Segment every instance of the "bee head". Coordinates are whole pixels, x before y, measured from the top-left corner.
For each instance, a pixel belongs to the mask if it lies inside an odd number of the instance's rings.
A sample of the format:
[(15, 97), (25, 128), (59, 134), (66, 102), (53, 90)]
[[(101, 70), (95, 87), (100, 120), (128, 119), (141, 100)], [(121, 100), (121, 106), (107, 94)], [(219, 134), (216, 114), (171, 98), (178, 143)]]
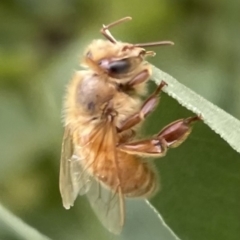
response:
[(146, 47), (165, 45), (173, 45), (173, 42), (167, 41), (145, 43), (141, 44), (137, 44), (123, 43), (115, 39), (110, 32), (109, 29), (124, 22), (128, 21), (132, 19), (131, 17), (125, 17), (107, 25), (103, 25), (102, 29), (100, 31), (107, 40), (94, 40), (89, 46), (84, 54), (83, 65), (87, 66), (97, 73), (100, 74), (104, 73), (113, 78), (117, 79), (121, 79), (129, 76), (134, 71), (142, 64), (144, 64), (144, 60), (146, 56), (153, 56), (156, 54), (151, 51), (146, 51), (145, 48)]
[(146, 56), (153, 56), (156, 54), (152, 51), (146, 51), (143, 47), (132, 44), (119, 42), (113, 43), (109, 41), (105, 40), (94, 40), (89, 46), (85, 52), (83, 61), (84, 67), (86, 65), (94, 70), (99, 73), (103, 72), (107, 74), (111, 77), (117, 78), (121, 78), (130, 74), (140, 65), (144, 62)]

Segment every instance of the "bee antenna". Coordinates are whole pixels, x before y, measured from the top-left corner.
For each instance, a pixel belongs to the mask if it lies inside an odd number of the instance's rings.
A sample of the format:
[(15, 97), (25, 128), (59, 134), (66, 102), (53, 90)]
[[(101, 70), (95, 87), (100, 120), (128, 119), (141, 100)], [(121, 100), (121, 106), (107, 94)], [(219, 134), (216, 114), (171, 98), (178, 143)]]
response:
[(132, 20), (132, 18), (128, 16), (129, 17), (125, 17), (113, 22), (109, 24), (104, 27), (106, 29), (108, 29), (112, 27), (120, 24), (121, 23)]
[(171, 41), (161, 41), (157, 42), (143, 43), (134, 44), (135, 47), (145, 47), (160, 46), (169, 45), (173, 45), (175, 44)]
[(103, 35), (103, 36), (107, 38), (110, 42), (115, 43), (117, 42), (115, 38), (112, 35), (109, 30), (110, 28), (120, 24), (121, 23), (132, 20), (132, 18), (130, 17), (126, 17), (122, 18), (118, 20), (107, 25), (103, 25), (102, 29), (100, 31)]

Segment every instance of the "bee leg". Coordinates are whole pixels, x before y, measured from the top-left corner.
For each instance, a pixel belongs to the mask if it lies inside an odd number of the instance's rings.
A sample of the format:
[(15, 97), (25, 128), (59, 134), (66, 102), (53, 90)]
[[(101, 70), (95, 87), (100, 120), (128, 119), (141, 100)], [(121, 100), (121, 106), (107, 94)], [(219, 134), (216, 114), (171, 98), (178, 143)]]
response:
[(197, 122), (195, 121), (201, 120), (201, 116), (193, 116), (195, 117), (190, 117), (186, 119), (180, 119), (168, 125), (160, 131), (157, 135), (150, 139), (127, 143), (118, 144), (117, 148), (122, 151), (127, 152), (132, 154), (136, 154), (150, 156), (155, 157), (164, 156), (168, 148), (173, 148), (178, 146), (185, 141), (191, 132), (192, 128), (192, 123)]
[(139, 112), (136, 113), (127, 118), (122, 124), (122, 125), (118, 127), (117, 131), (120, 132), (127, 130), (131, 128), (143, 120), (153, 111), (155, 107), (158, 103), (159, 99), (159, 93), (160, 93), (162, 89), (166, 84), (164, 81), (162, 81), (153, 94), (149, 97), (147, 99), (143, 104)]
[(202, 120), (202, 118), (199, 114), (199, 116), (190, 117), (185, 119), (180, 119), (175, 121), (171, 123), (165, 127), (157, 134), (157, 138), (162, 138), (166, 141), (167, 145), (167, 146), (172, 148), (177, 147), (187, 139), (192, 130), (192, 124), (197, 121)]
[(168, 145), (164, 138), (153, 138), (151, 139), (147, 139), (134, 142), (126, 143), (124, 143), (117, 145), (117, 148), (121, 151), (126, 152), (130, 154), (134, 154), (143, 156), (160, 157), (161, 157), (165, 156), (168, 148)]
[(132, 19), (131, 17), (125, 17), (123, 18), (118, 20), (105, 26), (104, 24), (100, 31), (106, 39), (108, 39), (110, 42), (115, 43), (117, 42), (115, 38), (112, 35), (109, 30), (110, 28), (119, 24), (123, 22), (128, 21)]
[(130, 81), (126, 83), (125, 87), (128, 89), (132, 89), (134, 86), (142, 83), (149, 79), (150, 75), (150, 74), (148, 70), (144, 70), (142, 71), (131, 79)]

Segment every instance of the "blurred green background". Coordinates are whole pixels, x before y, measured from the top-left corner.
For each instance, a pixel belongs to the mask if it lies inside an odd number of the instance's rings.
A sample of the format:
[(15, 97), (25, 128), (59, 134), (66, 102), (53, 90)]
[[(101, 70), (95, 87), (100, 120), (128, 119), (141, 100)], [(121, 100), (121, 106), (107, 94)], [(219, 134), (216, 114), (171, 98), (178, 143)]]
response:
[[(94, 38), (102, 38), (99, 32), (100, 26), (126, 16), (132, 16), (133, 20), (112, 30), (114, 36), (121, 41), (134, 42), (145, 42), (161, 40), (171, 40), (175, 42), (175, 47), (153, 48), (157, 53), (156, 57), (149, 60), (159, 68), (167, 72), (199, 94), (239, 119), (240, 115), (240, 1), (236, 0), (223, 1), (189, 0), (149, 0), (145, 1), (129, 0), (118, 1), (94, 0), (1, 0), (0, 5), (0, 154), (1, 161), (0, 174), (0, 202), (28, 223), (54, 239), (75, 239), (81, 235), (81, 239), (87, 239), (90, 224), (95, 228), (91, 234), (93, 240), (101, 227), (91, 211), (85, 198), (79, 198), (76, 208), (67, 212), (62, 208), (58, 185), (59, 162), (63, 129), (61, 123), (61, 108), (65, 87), (75, 69), (79, 69), (78, 60), (87, 44)], [(157, 161), (161, 174), (163, 190), (153, 200), (154, 205), (160, 210), (170, 226), (182, 239), (239, 239), (240, 216), (232, 215), (239, 206), (239, 193), (235, 192), (239, 184), (239, 155), (230, 149), (228, 145), (221, 141), (204, 124), (200, 123), (187, 143), (170, 153), (163, 162)], [(148, 120), (144, 129), (146, 134), (155, 133), (165, 124), (175, 119), (192, 115), (173, 100), (163, 94), (161, 105), (156, 113)], [(197, 195), (198, 189), (210, 185), (204, 196), (210, 196), (217, 186), (226, 186), (214, 195), (216, 198), (203, 199), (201, 194)], [(214, 146), (222, 156), (222, 161), (212, 152), (214, 162), (208, 162), (209, 155), (204, 155), (204, 149), (209, 148), (209, 153)], [(217, 164), (227, 177), (223, 179), (215, 172)], [(222, 234), (228, 227), (233, 227), (232, 236)], [(220, 204), (221, 196), (229, 196), (232, 205), (228, 205), (227, 198)], [(195, 190), (187, 183), (192, 181), (200, 187)], [(205, 131), (207, 135), (205, 139), (200, 138), (197, 134)], [(186, 201), (191, 197), (191, 193), (196, 193), (193, 201)], [(180, 160), (177, 156), (187, 156)], [(215, 207), (217, 212), (210, 213)], [(226, 209), (228, 215), (223, 215)], [(201, 164), (205, 160), (207, 165)], [(211, 219), (213, 215), (218, 217)]]

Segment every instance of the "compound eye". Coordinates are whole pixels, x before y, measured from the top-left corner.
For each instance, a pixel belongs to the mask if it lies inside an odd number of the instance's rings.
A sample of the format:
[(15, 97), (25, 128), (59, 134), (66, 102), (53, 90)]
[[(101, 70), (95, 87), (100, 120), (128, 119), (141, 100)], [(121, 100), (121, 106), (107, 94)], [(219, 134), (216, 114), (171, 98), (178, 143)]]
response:
[(122, 60), (121, 60), (110, 62), (108, 68), (110, 73), (113, 74), (120, 74), (127, 73), (129, 70), (131, 66), (130, 61), (129, 63), (128, 59), (124, 59)]

